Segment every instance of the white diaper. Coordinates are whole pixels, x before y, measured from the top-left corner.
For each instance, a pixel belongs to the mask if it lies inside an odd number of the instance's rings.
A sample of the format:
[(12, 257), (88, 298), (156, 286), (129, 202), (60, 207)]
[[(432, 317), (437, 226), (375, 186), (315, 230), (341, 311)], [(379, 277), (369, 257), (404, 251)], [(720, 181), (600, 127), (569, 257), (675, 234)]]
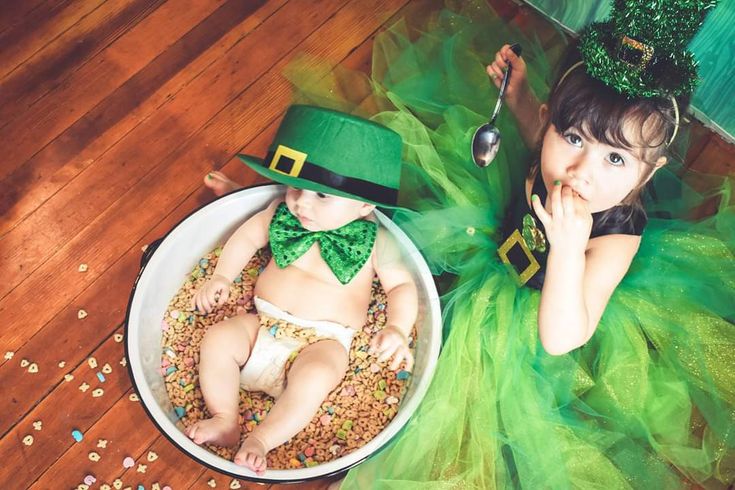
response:
[[(286, 337), (276, 338), (267, 327), (261, 326), (253, 349), (240, 374), (240, 384), (243, 389), (250, 391), (261, 391), (277, 398), (285, 388), (286, 376), (286, 365), (291, 355), (305, 345), (304, 340)], [(334, 322), (307, 320), (298, 318), (282, 310), (276, 306), (256, 296), (254, 300), (257, 313), (277, 320), (282, 320), (295, 326), (313, 329), (320, 338), (328, 338), (336, 340), (349, 352), (355, 330)]]

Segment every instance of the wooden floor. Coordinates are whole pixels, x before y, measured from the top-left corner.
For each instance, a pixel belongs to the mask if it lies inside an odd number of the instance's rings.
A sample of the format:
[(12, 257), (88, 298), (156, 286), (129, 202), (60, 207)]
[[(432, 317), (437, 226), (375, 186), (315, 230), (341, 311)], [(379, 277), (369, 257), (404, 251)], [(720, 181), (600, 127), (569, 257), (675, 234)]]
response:
[[(75, 489), (89, 474), (98, 479), (91, 489), (119, 478), (129, 487), (209, 488), (210, 479), (220, 488), (237, 488), (232, 478), (199, 465), (175, 448), (149, 421), (134, 394), (123, 360), (122, 325), (130, 291), (138, 270), (142, 246), (165, 234), (173, 225), (213, 196), (201, 187), (202, 175), (216, 167), (245, 184), (256, 182), (255, 175), (232, 158), (239, 151), (262, 156), (290, 99), (290, 87), (280, 72), (297, 53), (309, 53), (326, 62), (362, 69), (369, 67), (372, 37), (404, 9), (408, 0), (47, 0), (8, 0), (0, 3), (0, 272), (0, 354), (7, 352), (0, 366), (0, 489)], [(697, 128), (689, 162), (706, 170), (732, 171), (733, 147), (705, 129)], [(540, 22), (527, 8), (519, 10), (508, 0), (492, 0), (508, 18), (527, 28)], [(110, 368), (102, 383), (95, 374), (108, 364)], [(320, 481), (299, 488), (325, 488), (328, 482)], [(75, 428), (85, 435), (79, 444), (71, 436)], [(123, 468), (124, 457), (134, 458), (134, 467)], [(241, 488), (265, 488), (242, 481)], [(90, 451), (99, 454), (99, 461), (89, 460)], [(87, 272), (78, 272), (81, 263), (89, 264)], [(97, 369), (88, 364), (95, 357)]]

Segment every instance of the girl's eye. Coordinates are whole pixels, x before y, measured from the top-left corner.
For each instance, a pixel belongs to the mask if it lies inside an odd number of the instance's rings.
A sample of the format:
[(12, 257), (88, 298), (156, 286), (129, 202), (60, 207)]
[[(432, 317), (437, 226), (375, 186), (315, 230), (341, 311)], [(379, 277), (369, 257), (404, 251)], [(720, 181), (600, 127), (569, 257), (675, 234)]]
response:
[(615, 166), (623, 166), (625, 165), (625, 161), (623, 157), (619, 154), (615, 152), (613, 152), (608, 155), (608, 162)]
[(582, 142), (582, 138), (578, 135), (575, 133), (567, 132), (564, 136), (567, 142), (575, 146), (581, 147)]
[(323, 193), (319, 192), (317, 192), (317, 197), (321, 199), (323, 199), (327, 197), (327, 195)]

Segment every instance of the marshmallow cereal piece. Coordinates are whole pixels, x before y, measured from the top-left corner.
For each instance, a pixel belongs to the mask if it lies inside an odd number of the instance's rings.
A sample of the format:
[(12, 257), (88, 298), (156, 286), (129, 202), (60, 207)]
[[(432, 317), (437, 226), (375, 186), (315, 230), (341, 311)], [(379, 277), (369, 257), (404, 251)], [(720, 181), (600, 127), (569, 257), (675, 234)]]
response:
[(114, 480), (112, 485), (116, 490), (120, 490), (121, 489), (123, 484), (122, 480), (118, 478), (119, 479)]
[(98, 388), (92, 391), (92, 396), (95, 398), (100, 397), (104, 394), (104, 390), (100, 388)]
[(91, 369), (96, 369), (98, 364), (96, 358), (94, 357), (89, 357), (87, 361), (88, 364)]
[(20, 362), (20, 367), (25, 368), (29, 366), (30, 363), (31, 362), (26, 359), (22, 359)]
[(100, 455), (96, 452), (93, 451), (88, 454), (88, 459), (93, 462), (98, 462), (100, 459)]
[(126, 468), (130, 468), (134, 466), (135, 465), (135, 461), (132, 457), (128, 456), (124, 458), (123, 463), (123, 467)]
[(22, 441), (24, 445), (29, 446), (33, 444), (34, 440), (34, 439), (32, 435), (29, 434), (25, 436)]
[(138, 402), (139, 400), (139, 398), (137, 394), (133, 393), (129, 395), (129, 400), (134, 402)]
[(28, 368), (28, 372), (34, 374), (38, 372), (38, 365), (35, 363), (31, 363)]
[(239, 481), (235, 479), (233, 479), (230, 484), (229, 488), (233, 490), (236, 490), (241, 488), (241, 485)]
[(102, 367), (101, 372), (105, 374), (110, 374), (112, 371), (112, 369), (109, 363), (107, 363)]
[(115, 342), (119, 343), (122, 342), (123, 338), (123, 335), (120, 333), (115, 333), (113, 337)]
[(150, 462), (152, 462), (158, 459), (158, 457), (157, 453), (153, 451), (149, 451), (147, 454), (147, 460)]

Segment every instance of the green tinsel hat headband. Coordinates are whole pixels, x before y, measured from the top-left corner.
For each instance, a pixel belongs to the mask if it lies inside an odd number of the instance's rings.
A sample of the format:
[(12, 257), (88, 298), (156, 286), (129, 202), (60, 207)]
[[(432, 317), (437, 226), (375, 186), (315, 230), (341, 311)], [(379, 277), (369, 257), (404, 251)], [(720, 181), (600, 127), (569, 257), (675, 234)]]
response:
[(686, 48), (703, 23), (707, 11), (715, 7), (717, 0), (614, 0), (610, 18), (605, 22), (593, 23), (580, 34), (580, 49), (588, 74), (621, 93), (634, 97), (669, 97), (692, 93), (698, 82), (696, 63), (691, 53)]

